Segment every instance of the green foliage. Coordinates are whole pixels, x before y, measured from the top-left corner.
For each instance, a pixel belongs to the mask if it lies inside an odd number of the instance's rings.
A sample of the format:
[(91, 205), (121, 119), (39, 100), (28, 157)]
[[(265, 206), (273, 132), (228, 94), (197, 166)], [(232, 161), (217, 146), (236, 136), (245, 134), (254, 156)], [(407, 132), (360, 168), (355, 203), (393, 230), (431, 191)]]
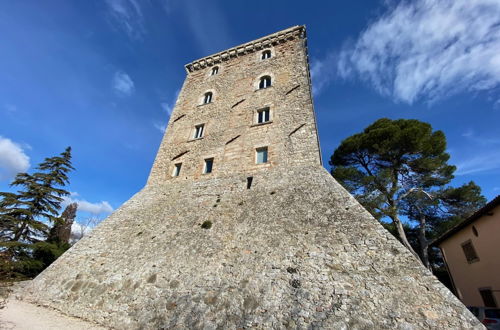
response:
[(50, 225), (56, 223), (63, 198), (69, 194), (63, 187), (69, 183), (68, 173), (74, 169), (71, 164), (71, 148), (69, 147), (58, 156), (47, 158), (35, 168), (39, 171), (32, 174), (24, 173), (17, 174), (11, 185), (20, 189), (15, 193), (7, 192), (0, 192), (0, 255), (2, 262), (0, 266), (0, 275), (12, 278), (34, 276), (46, 267), (66, 250), (68, 246), (55, 242), (44, 242), (51, 228)]
[[(456, 167), (448, 164), (450, 156), (446, 151), (446, 140), (443, 131), (433, 131), (431, 125), (417, 120), (393, 120), (385, 118), (376, 121), (361, 132), (345, 139), (330, 158), (331, 174), (378, 220), (390, 218), (391, 223), (385, 225), (410, 251), (417, 255), (415, 251), (420, 249), (420, 257), (427, 263), (427, 238), (434, 238), (484, 204), (485, 200), (481, 193), (481, 189), (473, 182), (457, 188), (445, 187), (453, 178)], [(400, 220), (402, 215), (411, 221), (405, 224)]]
[(210, 229), (212, 226), (212, 222), (208, 220), (204, 221), (201, 225), (201, 228), (206, 229)]

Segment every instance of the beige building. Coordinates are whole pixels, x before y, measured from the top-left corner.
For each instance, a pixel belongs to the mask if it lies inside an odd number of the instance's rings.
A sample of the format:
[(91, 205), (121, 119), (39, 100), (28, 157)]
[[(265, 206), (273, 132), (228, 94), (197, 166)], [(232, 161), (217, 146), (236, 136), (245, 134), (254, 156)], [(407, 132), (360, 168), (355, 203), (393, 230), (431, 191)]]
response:
[(500, 196), (498, 196), (467, 219), (451, 229), (438, 239), (435, 243), (441, 249), (457, 295), (466, 306), (500, 307)]

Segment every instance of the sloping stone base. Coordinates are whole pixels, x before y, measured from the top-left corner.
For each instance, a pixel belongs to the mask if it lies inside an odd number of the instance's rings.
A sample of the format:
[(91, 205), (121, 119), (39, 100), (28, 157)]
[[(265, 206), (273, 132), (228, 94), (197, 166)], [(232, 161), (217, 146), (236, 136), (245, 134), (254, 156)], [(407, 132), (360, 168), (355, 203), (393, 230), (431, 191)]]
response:
[[(230, 328), (405, 328), (483, 328), (472, 314), (396, 240), (373, 218), (322, 167), (290, 168), (286, 171), (272, 170), (254, 177), (251, 189), (247, 189), (246, 177), (208, 178), (192, 184), (179, 178), (178, 183), (147, 187), (136, 195), (35, 279), (29, 288), (30, 300), (55, 308), (65, 313), (121, 329), (196, 328), (203, 329)], [(206, 221), (212, 222), (211, 228), (205, 230), (201, 225)]]

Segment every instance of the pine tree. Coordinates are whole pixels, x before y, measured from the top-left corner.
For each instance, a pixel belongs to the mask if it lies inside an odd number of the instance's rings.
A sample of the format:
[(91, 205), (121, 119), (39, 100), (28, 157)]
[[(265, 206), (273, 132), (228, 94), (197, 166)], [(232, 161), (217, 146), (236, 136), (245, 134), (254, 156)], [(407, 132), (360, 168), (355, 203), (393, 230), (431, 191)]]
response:
[(36, 167), (37, 172), (32, 174), (20, 173), (16, 176), (11, 186), (20, 188), (17, 193), (5, 192), (0, 192), (0, 238), (2, 249), (0, 248), (3, 272), (16, 271), (29, 276), (36, 275), (37, 270), (44, 266), (43, 262), (33, 259), (38, 244), (47, 238), (50, 228), (57, 218), (64, 197), (70, 194), (64, 188), (69, 182), (68, 173), (74, 169), (71, 164), (71, 148), (69, 147), (58, 156), (47, 158)]

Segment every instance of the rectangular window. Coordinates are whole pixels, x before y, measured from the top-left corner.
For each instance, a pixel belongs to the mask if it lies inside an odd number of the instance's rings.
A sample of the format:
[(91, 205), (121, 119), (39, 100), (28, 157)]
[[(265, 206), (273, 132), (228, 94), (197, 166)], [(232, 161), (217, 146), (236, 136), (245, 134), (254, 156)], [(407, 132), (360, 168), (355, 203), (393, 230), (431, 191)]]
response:
[(174, 167), (173, 171), (172, 176), (175, 177), (179, 176), (180, 174), (182, 163), (178, 163), (174, 165)]
[(204, 127), (203, 123), (202, 125), (199, 125), (195, 126), (194, 139), (198, 139), (203, 137)]
[(208, 159), (205, 159), (204, 169), (203, 173), (206, 174), (211, 173), (213, 169), (213, 163), (214, 159), (212, 158)]
[(465, 242), (461, 244), (461, 245), (467, 261), (470, 264), (479, 261), (479, 258), (475, 250), (471, 240), (469, 240)]
[(262, 147), (264, 148), (257, 148), (256, 151), (256, 163), (259, 164), (263, 164), (268, 162), (268, 148), (266, 147)]
[(270, 110), (269, 108), (265, 108), (265, 109), (258, 110), (257, 115), (257, 123), (265, 123), (270, 121)]
[(481, 288), (483, 289), (479, 289), (479, 291), (483, 301), (485, 307), (491, 307), (496, 308), (497, 306), (492, 290), (489, 288)]

